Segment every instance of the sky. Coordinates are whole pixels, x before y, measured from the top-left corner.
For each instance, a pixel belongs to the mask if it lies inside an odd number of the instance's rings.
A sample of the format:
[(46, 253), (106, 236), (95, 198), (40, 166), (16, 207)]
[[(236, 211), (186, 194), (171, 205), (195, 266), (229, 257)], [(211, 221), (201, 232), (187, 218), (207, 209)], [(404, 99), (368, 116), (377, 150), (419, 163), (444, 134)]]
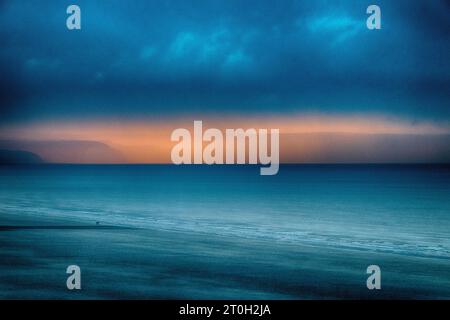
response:
[[(397, 143), (412, 148), (418, 136), (450, 134), (450, 2), (442, 0), (354, 1), (337, 0), (271, 1), (214, 0), (196, 1), (125, 1), (113, 0), (35, 1), (1, 0), (0, 5), (0, 141), (12, 140), (71, 141), (96, 141), (118, 150), (130, 162), (157, 162), (167, 160), (167, 132), (179, 125), (188, 126), (195, 120), (207, 119), (212, 124), (229, 127), (261, 122), (286, 129), (294, 127), (297, 134), (359, 134), (355, 141), (368, 134), (389, 135), (405, 135), (408, 142)], [(81, 7), (82, 29), (69, 31), (66, 27), (66, 9), (72, 3)], [(381, 7), (382, 30), (368, 30), (366, 9), (372, 3)], [(445, 144), (437, 141), (432, 153), (424, 151), (414, 159), (430, 159), (446, 161), (448, 154)], [(371, 158), (360, 158), (369, 161), (375, 159), (390, 160), (387, 145), (377, 141), (376, 148), (384, 151)], [(287, 159), (302, 161), (302, 150), (288, 157), (288, 151), (299, 148), (295, 139), (284, 148)], [(325, 143), (315, 161), (334, 161)], [(353, 155), (374, 142), (364, 138), (367, 143), (350, 143)], [(131, 128), (141, 128), (137, 134), (129, 134)], [(396, 131), (373, 129), (397, 127)], [(409, 159), (406, 150), (399, 158)], [(308, 140), (321, 141), (317, 135)]]

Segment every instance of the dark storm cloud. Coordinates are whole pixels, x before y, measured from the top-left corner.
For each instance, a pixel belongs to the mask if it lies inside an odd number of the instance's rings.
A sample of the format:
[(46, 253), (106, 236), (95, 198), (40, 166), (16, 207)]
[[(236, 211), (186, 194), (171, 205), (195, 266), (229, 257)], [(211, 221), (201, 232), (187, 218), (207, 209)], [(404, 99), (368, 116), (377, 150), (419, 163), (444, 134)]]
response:
[(75, 117), (87, 118), (99, 116), (138, 117), (145, 115), (161, 115), (185, 113), (307, 112), (400, 114), (413, 118), (448, 119), (450, 115), (450, 63), (448, 57), (450, 50), (450, 8), (447, 1), (374, 1), (382, 8), (382, 31), (369, 31), (365, 26), (368, 1), (75, 1), (82, 9), (82, 31), (68, 31), (65, 26), (66, 8), (71, 3), (64, 1), (12, 1), (0, 2), (0, 69), (1, 115), (3, 119), (21, 119)]

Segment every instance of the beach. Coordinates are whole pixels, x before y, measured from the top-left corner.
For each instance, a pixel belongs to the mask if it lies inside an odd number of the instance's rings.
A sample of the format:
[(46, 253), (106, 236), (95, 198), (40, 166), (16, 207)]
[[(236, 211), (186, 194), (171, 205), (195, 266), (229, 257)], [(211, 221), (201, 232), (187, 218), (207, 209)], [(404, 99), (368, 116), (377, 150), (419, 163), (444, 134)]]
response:
[[(281, 166), (279, 175), (267, 178), (258, 175), (258, 167), (105, 166), (5, 166), (0, 169), (0, 297), (4, 299), (423, 299), (450, 298), (450, 213), (449, 209), (450, 169), (446, 166)], [(380, 266), (382, 274), (382, 290), (368, 290), (366, 286), (366, 267), (374, 264)], [(82, 289), (70, 291), (66, 287), (66, 268), (70, 265), (79, 265), (82, 276)]]

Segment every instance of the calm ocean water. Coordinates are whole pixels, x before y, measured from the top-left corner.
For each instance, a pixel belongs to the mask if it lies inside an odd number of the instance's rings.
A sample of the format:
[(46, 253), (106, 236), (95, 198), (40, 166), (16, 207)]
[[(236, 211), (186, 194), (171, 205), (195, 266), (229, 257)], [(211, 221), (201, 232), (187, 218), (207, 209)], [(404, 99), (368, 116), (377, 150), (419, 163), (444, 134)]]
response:
[[(180, 166), (162, 165), (110, 166), (43, 165), (39, 166), (0, 166), (0, 226), (11, 226), (0, 231), (0, 298), (176, 298), (246, 299), (271, 298), (292, 299), (311, 298), (450, 298), (450, 166), (416, 165), (284, 165), (277, 176), (260, 176), (258, 166)], [(80, 292), (69, 292), (65, 287), (65, 266), (76, 264), (82, 268), (83, 288)], [(373, 263), (382, 268), (382, 291), (369, 291), (366, 287), (366, 267)], [(123, 229), (96, 228), (100, 226), (128, 227)]]

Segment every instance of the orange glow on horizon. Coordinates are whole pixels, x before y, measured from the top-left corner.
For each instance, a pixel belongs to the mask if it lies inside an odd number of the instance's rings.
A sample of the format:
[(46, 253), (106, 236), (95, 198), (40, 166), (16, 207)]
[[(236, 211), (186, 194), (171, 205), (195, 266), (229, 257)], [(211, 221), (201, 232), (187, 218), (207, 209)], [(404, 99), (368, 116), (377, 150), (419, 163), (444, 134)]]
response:
[[(0, 128), (1, 139), (43, 141), (68, 140), (97, 141), (105, 144), (121, 153), (127, 163), (169, 163), (171, 150), (175, 143), (170, 141), (171, 132), (178, 128), (185, 128), (192, 131), (193, 120), (203, 120), (204, 130), (208, 128), (217, 128), (221, 130), (241, 128), (245, 129), (252, 128), (279, 128), (281, 136), (281, 157), (289, 162), (302, 159), (295, 155), (300, 152), (304, 154), (320, 153), (327, 145), (314, 138), (322, 134), (345, 134), (355, 136), (380, 135), (429, 135), (450, 134), (449, 125), (438, 125), (431, 123), (414, 123), (406, 121), (388, 119), (380, 117), (373, 117), (313, 116), (298, 116), (290, 117), (259, 117), (237, 118), (232, 117), (195, 119), (183, 119), (175, 118), (163, 120), (121, 121), (108, 121), (62, 122), (55, 123), (50, 122), (19, 126)], [(307, 143), (299, 143), (297, 139), (283, 139), (283, 135), (287, 137), (293, 135), (305, 135), (310, 137)]]

